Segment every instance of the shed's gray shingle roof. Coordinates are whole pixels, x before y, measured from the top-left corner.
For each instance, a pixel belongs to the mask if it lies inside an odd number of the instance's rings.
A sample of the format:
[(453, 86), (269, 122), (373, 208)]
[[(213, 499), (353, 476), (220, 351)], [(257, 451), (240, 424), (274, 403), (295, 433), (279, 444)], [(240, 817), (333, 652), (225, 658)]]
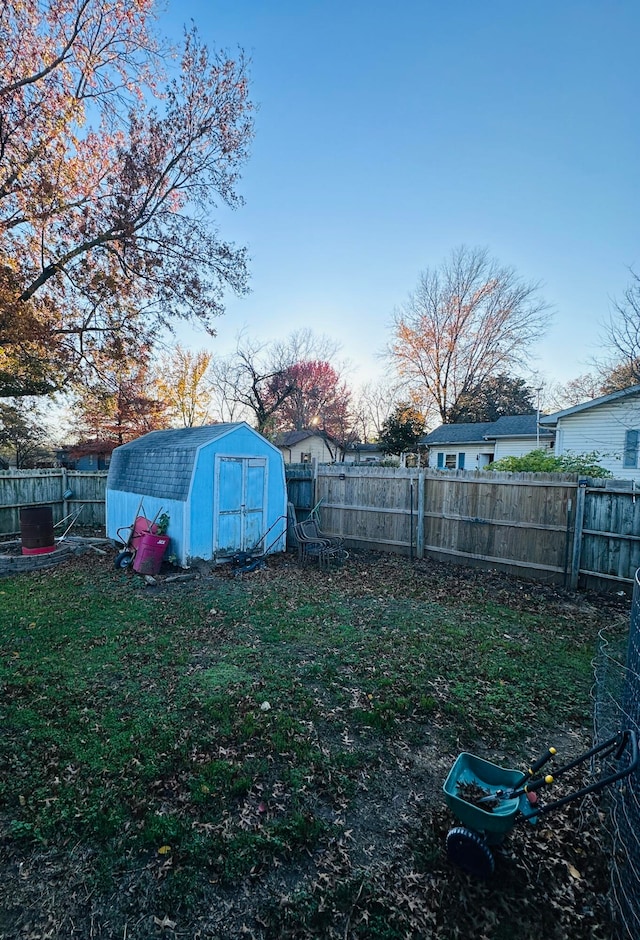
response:
[(196, 453), (199, 447), (245, 425), (241, 423), (228, 423), (194, 428), (154, 431), (115, 449), (112, 455), (107, 481), (107, 489), (138, 493), (159, 498), (183, 501), (187, 500)]

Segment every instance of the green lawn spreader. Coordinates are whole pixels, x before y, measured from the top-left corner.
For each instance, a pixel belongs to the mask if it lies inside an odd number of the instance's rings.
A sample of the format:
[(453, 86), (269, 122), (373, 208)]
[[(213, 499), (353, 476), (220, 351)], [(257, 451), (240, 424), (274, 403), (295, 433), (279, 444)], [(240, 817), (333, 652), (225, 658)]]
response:
[[(475, 877), (488, 878), (494, 871), (495, 863), (492, 847), (499, 845), (515, 825), (522, 821), (536, 823), (541, 816), (551, 812), (572, 801), (611, 785), (633, 773), (638, 767), (637, 735), (634, 730), (627, 730), (593, 747), (571, 762), (554, 769), (553, 775), (538, 776), (543, 766), (557, 754), (555, 748), (550, 748), (525, 772), (503, 768), (480, 757), (464, 752), (459, 755), (449, 773), (443, 787), (447, 804), (461, 824), (448, 831), (446, 844), (448, 858), (453, 864)], [(548, 803), (542, 802), (538, 794), (564, 774), (597, 756), (601, 761), (611, 756), (620, 769)]]

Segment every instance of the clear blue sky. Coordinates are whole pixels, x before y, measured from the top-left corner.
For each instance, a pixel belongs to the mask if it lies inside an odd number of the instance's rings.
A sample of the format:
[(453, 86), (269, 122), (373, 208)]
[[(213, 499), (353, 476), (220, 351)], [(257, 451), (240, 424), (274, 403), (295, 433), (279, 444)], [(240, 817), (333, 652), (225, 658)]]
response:
[[(245, 51), (251, 60), (253, 100), (258, 104), (255, 141), (240, 187), (246, 207), (219, 216), (221, 234), (249, 247), (253, 294), (243, 299), (230, 298), (211, 349), (227, 353), (243, 325), (255, 337), (271, 340), (307, 325), (336, 339), (355, 366), (354, 384), (380, 372), (378, 354), (388, 341), (391, 314), (415, 286), (421, 271), (440, 262), (456, 245), (486, 246), (501, 263), (514, 266), (525, 279), (542, 282), (542, 294), (555, 311), (555, 322), (532, 363), (548, 380), (565, 381), (586, 370), (589, 358), (598, 352), (599, 326), (630, 280), (629, 266), (640, 273), (639, 150), (640, 0), (376, 0), (169, 0), (160, 28), (173, 37), (193, 18), (207, 43)], [(192, 347), (207, 346), (204, 336), (182, 335)]]

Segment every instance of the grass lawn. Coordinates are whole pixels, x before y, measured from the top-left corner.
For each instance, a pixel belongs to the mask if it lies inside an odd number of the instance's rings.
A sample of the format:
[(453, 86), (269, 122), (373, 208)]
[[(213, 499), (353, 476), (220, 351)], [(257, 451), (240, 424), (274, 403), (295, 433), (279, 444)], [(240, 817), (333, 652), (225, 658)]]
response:
[(267, 569), (233, 579), (227, 569), (206, 569), (198, 580), (148, 586), (132, 572), (114, 570), (110, 557), (83, 556), (47, 572), (0, 580), (1, 637), (0, 694), (0, 938), (223, 938), (420, 938), (491, 937), (606, 938), (608, 933), (606, 847), (596, 802), (570, 807), (535, 826), (517, 826), (498, 852), (492, 882), (475, 882), (449, 865), (442, 852), (447, 830), (457, 823), (443, 803), (442, 783), (458, 753), (465, 749), (510, 767), (523, 767), (550, 743), (565, 756), (590, 744), (592, 665), (598, 630), (606, 625), (623, 634), (629, 621), (627, 601), (571, 595), (498, 575), (394, 557), (357, 553), (341, 571), (301, 570), (291, 557), (272, 558)]

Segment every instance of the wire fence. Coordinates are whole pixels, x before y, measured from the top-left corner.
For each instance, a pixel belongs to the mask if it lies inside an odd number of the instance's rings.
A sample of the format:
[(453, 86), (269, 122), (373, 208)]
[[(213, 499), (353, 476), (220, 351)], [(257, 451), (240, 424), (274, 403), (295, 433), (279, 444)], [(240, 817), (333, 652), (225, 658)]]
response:
[[(628, 640), (613, 639), (604, 630), (600, 636), (600, 644), (595, 667), (594, 736), (596, 740), (603, 740), (626, 728), (633, 729), (640, 735), (640, 570), (636, 571)], [(610, 898), (613, 918), (620, 940), (638, 940), (640, 936), (640, 772), (636, 771), (608, 792), (608, 823), (611, 840), (611, 881)], [(628, 752), (623, 760), (631, 759)]]

